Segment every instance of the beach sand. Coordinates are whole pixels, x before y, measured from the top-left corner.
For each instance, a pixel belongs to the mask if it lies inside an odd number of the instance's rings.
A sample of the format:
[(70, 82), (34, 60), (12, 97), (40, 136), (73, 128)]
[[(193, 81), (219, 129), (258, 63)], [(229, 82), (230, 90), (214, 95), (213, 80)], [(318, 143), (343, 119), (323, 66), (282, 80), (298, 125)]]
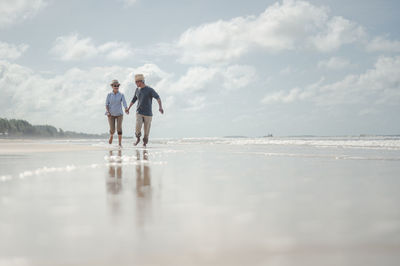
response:
[(0, 141), (0, 265), (223, 265), (357, 265), (400, 265), (400, 178), (400, 150), (372, 147), (338, 146), (326, 141), (324, 145), (305, 144), (300, 142), (285, 144), (259, 143), (253, 140), (193, 139), (194, 140), (152, 141), (147, 149), (132, 147), (132, 140), (125, 140), (122, 150), (106, 145), (105, 141), (57, 142), (26, 141), (25, 143)]
[(101, 148), (90, 145), (82, 145), (63, 143), (47, 143), (43, 140), (38, 140), (16, 139), (10, 140), (4, 139), (0, 139), (0, 154), (23, 154), (37, 152), (58, 152), (75, 151), (79, 151), (100, 149)]

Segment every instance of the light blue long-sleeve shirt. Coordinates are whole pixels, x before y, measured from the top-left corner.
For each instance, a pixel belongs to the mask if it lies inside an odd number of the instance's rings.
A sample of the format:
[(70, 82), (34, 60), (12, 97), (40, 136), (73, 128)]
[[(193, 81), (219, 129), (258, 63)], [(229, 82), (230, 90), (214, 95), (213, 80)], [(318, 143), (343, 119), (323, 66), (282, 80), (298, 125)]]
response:
[(127, 104), (123, 93), (117, 92), (115, 95), (114, 92), (112, 92), (108, 94), (106, 100), (106, 106), (108, 106), (110, 114), (113, 116), (118, 116), (123, 115), (123, 111), (121, 106), (121, 102), (125, 108), (127, 108)]

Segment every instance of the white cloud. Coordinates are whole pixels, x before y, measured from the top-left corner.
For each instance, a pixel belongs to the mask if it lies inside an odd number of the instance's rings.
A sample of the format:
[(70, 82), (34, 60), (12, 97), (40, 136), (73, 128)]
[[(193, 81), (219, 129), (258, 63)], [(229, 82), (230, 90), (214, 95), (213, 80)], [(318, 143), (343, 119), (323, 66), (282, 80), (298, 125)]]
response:
[(278, 91), (267, 95), (263, 98), (262, 102), (265, 103), (280, 102), (284, 103), (288, 103), (292, 102), (296, 100), (301, 100), (307, 98), (308, 95), (300, 89), (298, 88), (293, 88), (288, 92), (282, 91)]
[(297, 70), (295, 70), (290, 66), (288, 66), (286, 67), (279, 72), (281, 75), (288, 75), (293, 73)]
[(170, 96), (170, 101), (174, 103), (174, 107), (186, 110), (195, 111), (200, 110), (206, 106), (206, 101), (210, 100), (215, 103), (215, 99), (207, 99), (207, 98), (212, 90), (212, 95), (238, 89), (247, 86), (257, 78), (256, 72), (253, 67), (244, 65), (231, 65), (233, 66), (203, 67), (189, 67), (185, 74), (176, 79), (172, 75), (161, 83), (159, 84), (163, 86), (165, 92)]
[(185, 109), (184, 107), (184, 110), (189, 111), (195, 111), (203, 109), (206, 105), (206, 97), (204, 96), (200, 96), (196, 95), (187, 99), (187, 105)]
[(322, 33), (317, 34), (315, 37), (311, 37), (313, 43), (317, 49), (323, 52), (327, 52), (335, 50), (345, 44), (353, 43), (364, 38), (366, 34), (365, 33), (363, 28), (355, 23), (341, 17), (334, 17), (326, 22), (325, 28)]
[(183, 50), (181, 61), (185, 63), (204, 63), (229, 61), (240, 57), (256, 48), (271, 52), (299, 49), (316, 49), (322, 52), (328, 52), (339, 48), (344, 44), (355, 42), (364, 36), (364, 29), (355, 23), (340, 17), (330, 17), (327, 8), (318, 7), (304, 1), (287, 0), (270, 6), (258, 16), (238, 17), (226, 21), (222, 20), (190, 28), (181, 35), (176, 45)]
[(191, 93), (203, 90), (207, 90), (211, 85), (214, 89), (218, 88), (228, 90), (233, 90), (247, 86), (256, 78), (256, 72), (254, 67), (243, 65), (231, 65), (233, 66), (221, 67), (223, 66), (215, 67), (191, 67), (187, 70), (186, 74), (181, 77), (175, 82), (174, 82), (170, 88), (171, 92), (187, 92)]
[(67, 61), (74, 60), (78, 60), (93, 57), (98, 53), (97, 48), (94, 44), (91, 38), (85, 38), (79, 39), (79, 36), (76, 34), (71, 34), (67, 36), (61, 36), (56, 39), (55, 44), (51, 51), (52, 54), (59, 56), (61, 60)]
[(278, 102), (289, 103), (306, 100), (310, 101), (318, 105), (329, 106), (335, 105), (350, 104), (378, 105), (381, 104), (397, 104), (400, 100), (400, 56), (395, 57), (380, 57), (377, 61), (374, 68), (366, 71), (365, 73), (358, 75), (348, 75), (342, 80), (334, 83), (324, 84), (324, 78), (316, 83), (309, 86), (304, 89), (298, 88), (291, 89), (290, 91), (279, 91), (268, 94), (263, 98), (262, 102), (266, 104)]
[(133, 54), (133, 51), (129, 44), (122, 42), (107, 42), (100, 45), (96, 45), (91, 38), (81, 38), (77, 33), (73, 33), (65, 36), (61, 36), (57, 38), (53, 47), (51, 50), (51, 54), (56, 55), (60, 59), (64, 61), (71, 61), (92, 58), (96, 56), (104, 56), (108, 59), (113, 60), (121, 60), (125, 59), (129, 57)]
[[(11, 118), (23, 118), (37, 124), (43, 123), (52, 124), (67, 129), (89, 132), (105, 132), (107, 125), (104, 121), (104, 103), (106, 94), (110, 91), (109, 83), (113, 79), (118, 79), (121, 84), (121, 90), (128, 97), (132, 96), (135, 86), (133, 81), (135, 73), (143, 73), (146, 78), (146, 83), (155, 88), (160, 94), (169, 113), (174, 110), (198, 111), (208, 104), (208, 92), (212, 90), (230, 90), (247, 86), (255, 77), (255, 71), (252, 67), (236, 65), (216, 68), (190, 67), (187, 72), (180, 76), (164, 71), (154, 64), (147, 64), (134, 68), (114, 66), (106, 67), (93, 67), (88, 69), (72, 68), (60, 75), (43, 75), (21, 65), (0, 60), (0, 85), (2, 96), (0, 100), (0, 112), (3, 116)], [(91, 122), (91, 127), (86, 128), (88, 118)]]
[(279, 74), (283, 76), (291, 75), (296, 74), (302, 74), (306, 73), (307, 70), (304, 68), (296, 68), (292, 66), (289, 65), (279, 71)]
[(108, 42), (98, 47), (98, 52), (100, 53), (104, 53), (108, 59), (113, 60), (121, 60), (125, 59), (129, 57), (133, 54), (133, 52), (129, 44), (121, 42)]
[(211, 85), (213, 81), (215, 81), (216, 77), (219, 73), (219, 70), (217, 68), (197, 67), (192, 67), (187, 70), (186, 74), (178, 79), (170, 88), (172, 92), (188, 92), (192, 93), (204, 89), (206, 89), (208, 85)]
[(351, 66), (351, 64), (347, 59), (339, 57), (332, 57), (327, 60), (323, 60), (319, 62), (318, 63), (318, 67), (321, 68), (325, 68), (331, 70), (339, 70), (344, 69), (350, 66)]
[(127, 6), (131, 6), (137, 3), (139, 1), (137, 0), (122, 0), (125, 5)]
[(400, 41), (398, 41), (390, 40), (385, 37), (377, 37), (367, 43), (367, 51), (374, 52), (400, 52)]
[[(0, 98), (0, 113), (4, 116), (11, 118), (24, 118), (35, 123), (46, 123), (56, 125), (67, 129), (71, 129), (83, 131), (102, 131), (103, 121), (105, 95), (110, 91), (109, 83), (113, 79), (119, 79), (121, 86), (121, 90), (129, 95), (133, 95), (133, 74), (139, 72), (144, 72), (143, 69), (154, 69), (154, 73), (158, 71), (157, 67), (153, 65), (145, 65), (140, 68), (125, 68), (116, 66), (106, 67), (95, 67), (85, 70), (77, 68), (70, 69), (61, 75), (51, 76), (52, 77), (43, 76), (26, 67), (4, 61), (0, 61), (0, 86), (3, 97)], [(91, 127), (86, 129), (87, 122), (81, 119), (90, 119), (91, 123)]]
[(27, 50), (29, 46), (26, 44), (15, 45), (0, 41), (0, 59), (3, 59), (14, 60), (18, 58)]
[(180, 53), (180, 51), (175, 42), (170, 43), (164, 42), (148, 45), (146, 47), (142, 48), (136, 48), (135, 50), (136, 54), (153, 57), (168, 56), (172, 56), (177, 57)]
[(0, 3), (0, 28), (5, 27), (18, 22), (24, 21), (24, 20), (34, 16), (40, 10), (46, 5), (45, 1), (41, 0), (2, 0)]
[(245, 87), (257, 79), (257, 76), (255, 68), (251, 66), (245, 65), (235, 65), (227, 67), (225, 71), (223, 71), (223, 87), (228, 90), (232, 90)]

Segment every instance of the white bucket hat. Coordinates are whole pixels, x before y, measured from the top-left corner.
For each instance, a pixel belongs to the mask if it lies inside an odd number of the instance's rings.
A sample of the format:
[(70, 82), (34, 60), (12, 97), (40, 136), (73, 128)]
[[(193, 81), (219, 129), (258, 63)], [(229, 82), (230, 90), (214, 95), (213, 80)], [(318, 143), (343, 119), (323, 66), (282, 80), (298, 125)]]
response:
[(109, 84), (111, 85), (116, 84), (120, 85), (121, 84), (117, 81), (119, 80), (113, 79), (115, 80), (111, 80), (113, 81)]

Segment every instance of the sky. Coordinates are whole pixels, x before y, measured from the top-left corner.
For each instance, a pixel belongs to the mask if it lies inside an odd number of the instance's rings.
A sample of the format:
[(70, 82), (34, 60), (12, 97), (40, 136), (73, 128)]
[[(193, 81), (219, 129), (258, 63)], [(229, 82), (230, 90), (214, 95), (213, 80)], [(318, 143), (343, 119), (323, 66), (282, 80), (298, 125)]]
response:
[[(157, 103), (153, 101), (153, 119), (151, 136), (156, 137), (186, 137), (261, 136), (271, 133), (277, 136), (310, 135), (400, 134), (400, 2), (385, 0), (313, 0), (305, 1), (233, 0), (171, 1), (151, 0), (69, 0), (0, 0), (0, 117), (24, 119), (34, 124), (48, 124), (67, 130), (91, 133), (106, 133), (108, 129), (104, 103), (112, 79), (118, 79), (129, 103), (135, 90), (134, 75), (141, 72), (145, 75), (147, 84), (158, 92), (163, 102), (165, 114), (159, 114)], [(134, 136), (135, 115), (124, 115), (124, 135)]]

